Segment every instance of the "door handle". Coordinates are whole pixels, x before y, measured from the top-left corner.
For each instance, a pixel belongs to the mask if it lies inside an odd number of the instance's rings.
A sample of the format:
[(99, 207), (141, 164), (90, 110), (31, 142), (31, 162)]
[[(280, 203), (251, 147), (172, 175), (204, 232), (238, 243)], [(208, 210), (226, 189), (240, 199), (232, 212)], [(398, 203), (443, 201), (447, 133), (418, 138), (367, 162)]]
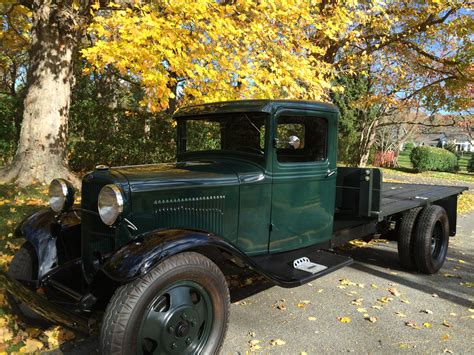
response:
[(334, 170), (328, 169), (327, 172), (326, 177), (330, 177), (334, 175), (336, 173), (337, 169), (332, 169)]

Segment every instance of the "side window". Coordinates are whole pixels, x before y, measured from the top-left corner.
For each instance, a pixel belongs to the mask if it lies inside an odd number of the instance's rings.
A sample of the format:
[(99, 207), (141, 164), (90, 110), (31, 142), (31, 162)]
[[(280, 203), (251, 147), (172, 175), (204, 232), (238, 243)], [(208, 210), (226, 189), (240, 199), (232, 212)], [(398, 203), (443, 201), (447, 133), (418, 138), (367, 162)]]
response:
[(220, 123), (216, 121), (209, 121), (191, 120), (186, 121), (186, 149), (189, 151), (216, 150), (221, 148), (221, 130)]
[(284, 115), (279, 117), (277, 125), (277, 157), (278, 161), (283, 163), (302, 162), (313, 162), (324, 161), (327, 157), (327, 143), (328, 127), (326, 119), (315, 116)]

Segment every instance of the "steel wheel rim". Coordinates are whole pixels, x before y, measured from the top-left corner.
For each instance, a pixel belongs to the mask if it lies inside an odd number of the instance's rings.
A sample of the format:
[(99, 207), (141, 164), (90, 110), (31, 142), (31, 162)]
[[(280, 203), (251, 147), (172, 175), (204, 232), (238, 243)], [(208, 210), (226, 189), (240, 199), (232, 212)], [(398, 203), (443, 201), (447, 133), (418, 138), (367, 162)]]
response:
[(437, 258), (441, 252), (442, 246), (443, 228), (440, 222), (438, 220), (435, 225), (433, 229), (431, 240), (431, 254), (433, 258)]
[(143, 354), (161, 354), (165, 353), (176, 354), (194, 354), (202, 351), (210, 336), (213, 319), (213, 311), (211, 299), (207, 291), (196, 282), (184, 280), (172, 284), (161, 291), (150, 303), (146, 310), (141, 323), (137, 341), (137, 352)]

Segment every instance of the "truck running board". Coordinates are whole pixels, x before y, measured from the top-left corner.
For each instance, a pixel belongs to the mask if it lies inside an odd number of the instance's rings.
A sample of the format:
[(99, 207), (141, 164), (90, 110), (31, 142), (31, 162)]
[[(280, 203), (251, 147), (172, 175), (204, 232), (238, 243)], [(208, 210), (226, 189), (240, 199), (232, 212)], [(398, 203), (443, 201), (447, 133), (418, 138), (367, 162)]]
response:
[(313, 246), (312, 250), (308, 248), (299, 249), (294, 251), (255, 257), (252, 258), (257, 267), (257, 271), (261, 271), (266, 276), (278, 285), (284, 287), (296, 287), (328, 274), (353, 263), (352, 258), (337, 254), (331, 251), (318, 249), (316, 251)]

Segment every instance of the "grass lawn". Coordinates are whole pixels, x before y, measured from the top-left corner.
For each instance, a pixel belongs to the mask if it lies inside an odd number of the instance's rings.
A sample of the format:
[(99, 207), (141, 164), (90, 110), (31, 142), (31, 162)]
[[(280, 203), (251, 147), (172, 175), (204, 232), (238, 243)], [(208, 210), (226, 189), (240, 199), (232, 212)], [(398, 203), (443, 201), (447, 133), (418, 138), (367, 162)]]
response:
[(467, 164), (470, 158), (470, 154), (464, 154), (459, 161), (460, 169), (459, 173), (452, 173), (432, 171), (418, 173), (414, 171), (411, 162), (409, 158), (409, 153), (405, 152), (401, 152), (398, 158), (399, 168), (382, 168), (383, 172), (391, 173), (399, 175), (404, 175), (443, 179), (457, 181), (463, 181), (471, 183), (474, 183), (474, 173), (467, 173)]

